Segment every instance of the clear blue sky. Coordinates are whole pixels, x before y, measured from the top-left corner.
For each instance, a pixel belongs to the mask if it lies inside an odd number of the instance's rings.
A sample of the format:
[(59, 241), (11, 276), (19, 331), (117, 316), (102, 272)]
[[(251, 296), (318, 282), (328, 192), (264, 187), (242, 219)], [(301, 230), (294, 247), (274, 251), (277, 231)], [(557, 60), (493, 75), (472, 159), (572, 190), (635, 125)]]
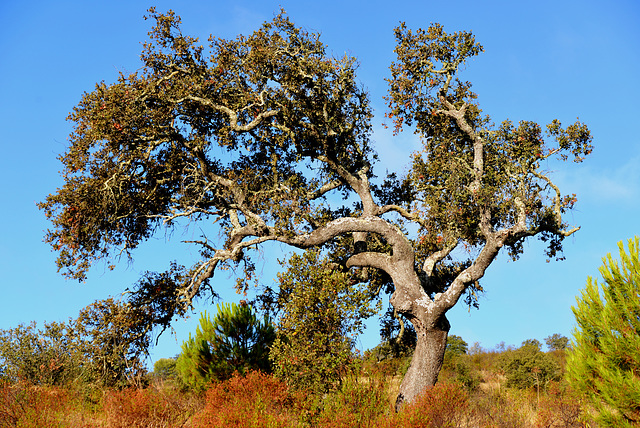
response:
[[(638, 131), (640, 88), (640, 7), (636, 0), (582, 1), (407, 1), (397, 2), (332, 0), (319, 2), (273, 1), (110, 1), (106, 2), (5, 0), (0, 3), (0, 178), (2, 185), (0, 219), (0, 328), (6, 329), (22, 323), (66, 320), (95, 300), (118, 295), (146, 270), (162, 270), (174, 257), (186, 262), (196, 256), (187, 245), (159, 236), (138, 252), (132, 265), (125, 262), (113, 272), (96, 267), (84, 285), (64, 280), (56, 271), (53, 252), (41, 240), (48, 223), (35, 204), (62, 184), (56, 157), (64, 151), (71, 124), (64, 120), (84, 91), (90, 91), (97, 81), (114, 82), (119, 71), (132, 72), (140, 68), (139, 55), (151, 23), (142, 19), (148, 6), (155, 5), (160, 12), (172, 8), (183, 17), (183, 32), (205, 40), (210, 33), (223, 38), (251, 32), (283, 7), (297, 24), (322, 33), (322, 39), (337, 56), (346, 52), (360, 59), (359, 79), (369, 90), (376, 113), (374, 138), (381, 161), (376, 170), (403, 171), (417, 143), (411, 132), (394, 138), (380, 126), (384, 111), (385, 80), (394, 50), (393, 28), (402, 20), (411, 28), (426, 27), (432, 22), (441, 22), (447, 31), (472, 30), (487, 52), (468, 64), (463, 77), (473, 82), (481, 106), (495, 121), (531, 119), (545, 124), (556, 118), (567, 124), (579, 117), (593, 131), (595, 151), (583, 164), (557, 168), (553, 176), (565, 193), (577, 193), (579, 201), (569, 220), (583, 228), (565, 242), (566, 261), (546, 263), (541, 247), (535, 240), (526, 245), (526, 253), (518, 263), (499, 257), (483, 280), (486, 292), (477, 311), (459, 307), (450, 312), (451, 333), (489, 349), (501, 341), (517, 345), (529, 337), (541, 340), (555, 332), (569, 336), (575, 322), (570, 308), (588, 276), (596, 276), (604, 254), (617, 251), (616, 243), (640, 233), (640, 135)], [(175, 322), (176, 336), (165, 333), (152, 353), (152, 360), (175, 355), (198, 319), (197, 313), (189, 320)], [(215, 285), (227, 302), (240, 299), (232, 291), (233, 280), (220, 275)], [(371, 348), (379, 342), (376, 323), (361, 339), (361, 348)], [(272, 260), (265, 265), (263, 282), (273, 281)], [(211, 307), (203, 302), (197, 310)]]

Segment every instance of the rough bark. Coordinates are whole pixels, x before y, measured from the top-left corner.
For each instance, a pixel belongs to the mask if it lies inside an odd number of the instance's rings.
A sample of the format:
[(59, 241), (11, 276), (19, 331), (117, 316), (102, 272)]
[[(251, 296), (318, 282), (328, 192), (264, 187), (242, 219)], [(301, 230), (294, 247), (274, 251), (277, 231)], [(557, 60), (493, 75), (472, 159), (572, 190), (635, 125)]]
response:
[(439, 372), (442, 366), (450, 324), (443, 314), (434, 325), (426, 326), (420, 322), (414, 319), (413, 324), (416, 331), (417, 338), (417, 342), (410, 366), (401, 384), (398, 396), (396, 402), (396, 411), (399, 411), (405, 403), (413, 401), (426, 390), (437, 382)]

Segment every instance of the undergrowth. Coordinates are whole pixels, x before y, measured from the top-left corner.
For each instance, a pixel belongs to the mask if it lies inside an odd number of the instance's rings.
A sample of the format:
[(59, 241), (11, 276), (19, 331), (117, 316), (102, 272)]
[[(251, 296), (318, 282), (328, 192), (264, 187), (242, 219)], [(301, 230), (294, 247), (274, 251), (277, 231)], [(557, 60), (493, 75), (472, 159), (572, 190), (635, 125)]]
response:
[(487, 354), (459, 364), (450, 364), (442, 373), (440, 382), (412, 403), (405, 405), (399, 414), (393, 410), (400, 379), (399, 373), (388, 364), (365, 364), (359, 374), (344, 379), (336, 391), (317, 395), (303, 390), (289, 388), (287, 384), (273, 376), (258, 372), (250, 372), (244, 376), (236, 375), (227, 381), (212, 384), (205, 393), (190, 393), (171, 383), (153, 383), (145, 389), (132, 388), (119, 390), (99, 389), (76, 386), (66, 388), (33, 386), (26, 383), (0, 384), (0, 427), (174, 428), (230, 427), (235, 428), (278, 428), (283, 427), (320, 428), (374, 427), (389, 428), (519, 428), (596, 427), (583, 402), (562, 383), (550, 382), (541, 389), (523, 389), (507, 388), (504, 377), (497, 371), (485, 368), (495, 367), (492, 360), (498, 356)]

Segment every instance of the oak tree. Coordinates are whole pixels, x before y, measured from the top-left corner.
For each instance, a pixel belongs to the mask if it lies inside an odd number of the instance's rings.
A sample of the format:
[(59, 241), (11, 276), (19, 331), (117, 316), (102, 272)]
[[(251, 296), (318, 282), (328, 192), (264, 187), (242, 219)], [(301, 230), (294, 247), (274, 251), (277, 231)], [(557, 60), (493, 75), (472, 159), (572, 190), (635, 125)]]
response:
[(256, 250), (271, 241), (302, 249), (349, 242), (342, 250), (345, 269), (357, 270), (365, 283), (371, 272), (382, 272), (393, 286), (390, 300), (396, 311), (412, 323), (417, 339), (413, 360), (400, 389), (398, 405), (413, 399), (438, 379), (449, 329), (446, 313), (464, 296), (471, 297), (480, 289), (479, 281), (502, 248), (517, 258), (527, 238), (537, 236), (548, 243), (548, 256), (559, 256), (563, 239), (578, 230), (567, 225), (562, 216), (577, 200), (560, 192), (545, 170), (547, 158), (582, 160), (591, 150), (591, 135), (580, 121), (564, 128), (556, 119), (545, 129), (531, 121), (494, 123), (483, 114), (469, 83), (459, 78), (466, 61), (483, 51), (470, 32), (446, 33), (440, 24), (412, 32), (403, 23), (395, 31), (397, 60), (392, 63), (387, 102), (396, 133), (409, 125), (422, 140), (422, 150), (407, 156), (411, 165), (405, 177), (390, 175), (378, 181), (372, 170), (377, 159), (371, 143), (372, 112), (368, 95), (356, 79), (356, 59), (332, 56), (318, 36), (295, 25), (283, 12), (251, 34), (230, 40), (211, 37), (206, 48), (180, 30), (180, 18), (173, 13), (149, 13), (155, 23), (142, 53), (142, 69), (111, 84), (102, 82), (84, 96), (68, 118), (75, 124), (67, 151), (62, 156), (64, 185), (40, 204), (53, 224), (45, 238), (59, 254), (58, 266), (67, 276), (84, 280), (92, 263), (130, 253), (155, 233), (187, 219), (201, 226), (203, 237), (188, 242), (200, 248), (201, 258), (191, 267), (176, 271), (162, 283), (172, 289), (145, 287), (145, 301), (152, 301), (154, 291), (165, 300), (172, 295), (176, 304), (160, 306), (177, 314), (197, 297), (212, 291), (211, 279), (220, 268), (239, 267), (252, 277)]

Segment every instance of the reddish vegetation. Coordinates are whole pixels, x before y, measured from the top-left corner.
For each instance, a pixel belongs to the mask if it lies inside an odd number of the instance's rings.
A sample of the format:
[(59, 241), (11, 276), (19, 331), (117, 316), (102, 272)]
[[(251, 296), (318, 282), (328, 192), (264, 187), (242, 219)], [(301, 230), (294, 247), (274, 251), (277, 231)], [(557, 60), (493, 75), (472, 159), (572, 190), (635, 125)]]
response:
[(307, 427), (330, 428), (362, 427), (401, 428), (489, 427), (520, 428), (582, 427), (585, 413), (579, 400), (557, 384), (552, 384), (538, 396), (536, 391), (507, 389), (499, 383), (499, 377), (489, 376), (476, 391), (469, 392), (458, 383), (446, 380), (438, 384), (413, 403), (406, 405), (400, 413), (393, 412), (394, 384), (397, 391), (397, 377), (384, 376), (382, 372), (372, 373), (370, 369), (366, 378), (346, 379), (340, 391), (319, 398), (290, 390), (286, 385), (272, 376), (253, 371), (245, 377), (237, 376), (225, 382), (213, 385), (205, 394), (197, 395), (182, 392), (171, 386), (157, 384), (148, 388), (100, 391), (83, 389), (30, 387), (25, 385), (4, 385), (0, 387), (0, 427), (127, 427), (188, 427), (195, 428), (214, 427), (253, 428), (268, 427)]

